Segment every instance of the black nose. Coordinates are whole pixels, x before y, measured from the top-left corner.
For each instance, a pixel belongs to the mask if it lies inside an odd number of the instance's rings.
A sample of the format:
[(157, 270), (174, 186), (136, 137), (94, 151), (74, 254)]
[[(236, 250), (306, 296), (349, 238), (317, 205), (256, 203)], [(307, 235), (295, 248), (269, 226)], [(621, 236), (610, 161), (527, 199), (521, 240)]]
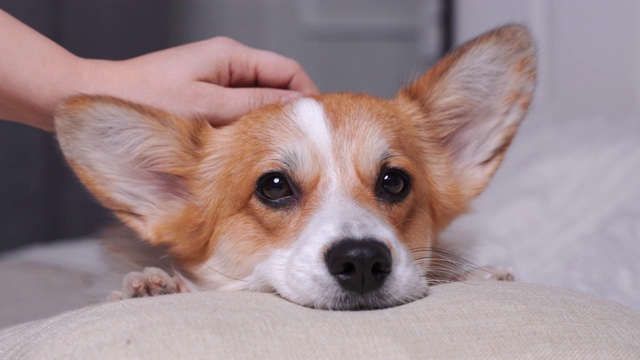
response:
[(344, 239), (331, 246), (325, 255), (325, 261), (329, 271), (338, 281), (340, 285), (343, 289), (359, 293), (361, 294), (379, 289), (392, 269), (392, 261), (390, 252), (387, 246), (379, 241), (371, 239)]

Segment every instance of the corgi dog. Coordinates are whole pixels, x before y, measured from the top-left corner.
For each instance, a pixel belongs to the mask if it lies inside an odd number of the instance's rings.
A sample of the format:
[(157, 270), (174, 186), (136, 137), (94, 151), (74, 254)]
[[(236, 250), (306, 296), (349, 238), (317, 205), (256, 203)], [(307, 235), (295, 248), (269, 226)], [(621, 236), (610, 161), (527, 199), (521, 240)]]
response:
[(453, 219), (467, 211), (471, 201), (483, 191), (497, 169), (531, 103), (536, 81), (535, 47), (528, 30), (515, 24), (496, 29), (459, 47), (390, 100), (360, 94), (336, 93), (298, 99), (259, 108), (225, 127), (215, 128), (204, 121), (186, 120), (160, 110), (110, 97), (81, 95), (66, 100), (55, 113), (56, 134), (64, 156), (83, 184), (144, 242), (165, 249), (173, 262), (164, 269), (152, 267), (125, 276), (122, 289), (113, 295), (114, 299), (193, 291), (216, 290), (271, 292), (300, 305), (322, 309), (353, 310), (391, 307), (426, 297), (430, 284), (430, 271), (437, 256), (438, 236)]

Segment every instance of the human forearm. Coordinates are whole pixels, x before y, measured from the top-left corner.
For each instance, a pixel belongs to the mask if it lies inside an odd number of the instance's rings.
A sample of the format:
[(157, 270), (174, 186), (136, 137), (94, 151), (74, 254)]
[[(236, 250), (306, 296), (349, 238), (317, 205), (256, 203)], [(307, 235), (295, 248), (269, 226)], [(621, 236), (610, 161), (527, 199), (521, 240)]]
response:
[(0, 118), (23, 123), (52, 132), (52, 112), (57, 103), (69, 95), (77, 86), (79, 71), (83, 61), (55, 43), (1, 10), (0, 11), (0, 48), (3, 52), (0, 61)]

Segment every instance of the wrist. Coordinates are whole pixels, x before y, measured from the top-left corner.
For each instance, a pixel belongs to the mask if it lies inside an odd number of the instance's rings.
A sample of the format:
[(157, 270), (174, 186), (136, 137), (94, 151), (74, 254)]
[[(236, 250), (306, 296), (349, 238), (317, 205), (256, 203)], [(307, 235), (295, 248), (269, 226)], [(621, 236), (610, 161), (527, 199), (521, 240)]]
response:
[(118, 83), (116, 77), (117, 71), (113, 70), (118, 66), (118, 61), (78, 58), (77, 71), (72, 84), (71, 91), (66, 97), (80, 94), (95, 95), (111, 95), (117, 92), (116, 87)]
[(35, 92), (29, 95), (34, 103), (26, 108), (31, 110), (32, 112), (30, 121), (20, 121), (30, 125), (50, 132), (54, 130), (53, 121), (54, 112), (56, 108), (62, 101), (71, 96), (77, 94), (84, 81), (84, 75), (87, 60), (76, 56), (70, 53), (66, 53), (52, 61), (53, 65), (48, 71), (48, 77), (42, 79), (41, 88), (45, 91)]

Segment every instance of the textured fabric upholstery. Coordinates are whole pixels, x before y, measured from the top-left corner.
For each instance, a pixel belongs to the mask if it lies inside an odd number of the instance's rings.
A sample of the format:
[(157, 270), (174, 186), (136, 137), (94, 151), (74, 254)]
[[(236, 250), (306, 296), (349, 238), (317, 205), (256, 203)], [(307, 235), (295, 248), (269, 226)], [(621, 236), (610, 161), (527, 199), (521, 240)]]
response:
[(575, 291), (533, 284), (493, 282), (475, 282), (450, 284), (433, 287), (430, 295), (423, 300), (385, 310), (349, 312), (315, 310), (296, 305), (269, 294), (218, 292), (195, 293), (135, 299), (83, 308), (51, 318), (19, 325), (0, 332), (0, 359), (133, 359), (268, 358), (364, 358), (368, 359), (417, 358), (614, 358), (640, 358), (640, 311)]

